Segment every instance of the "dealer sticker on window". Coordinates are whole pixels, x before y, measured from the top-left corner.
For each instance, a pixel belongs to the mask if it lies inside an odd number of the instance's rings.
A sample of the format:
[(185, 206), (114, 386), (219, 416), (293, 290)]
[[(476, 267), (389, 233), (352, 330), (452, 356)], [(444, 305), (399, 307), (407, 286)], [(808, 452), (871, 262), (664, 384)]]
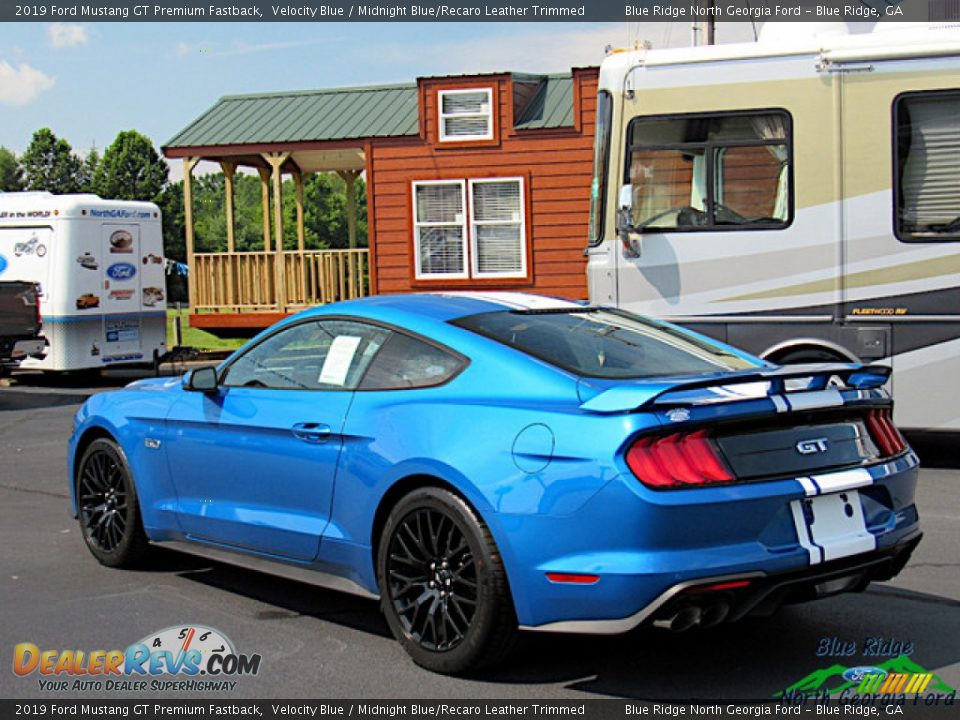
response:
[(340, 386), (344, 386), (355, 354), (362, 338), (355, 336), (342, 335), (335, 338), (331, 344), (321, 370), (318, 381), (326, 384)]

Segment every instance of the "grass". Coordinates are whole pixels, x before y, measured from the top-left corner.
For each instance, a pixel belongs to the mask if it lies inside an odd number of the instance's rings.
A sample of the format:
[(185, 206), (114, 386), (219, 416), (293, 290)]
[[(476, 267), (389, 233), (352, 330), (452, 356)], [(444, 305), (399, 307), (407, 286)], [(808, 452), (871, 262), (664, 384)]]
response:
[[(182, 340), (182, 346), (195, 348), (202, 351), (211, 350), (233, 350), (241, 346), (245, 341), (241, 339), (223, 339), (202, 330), (189, 327), (189, 311), (183, 308), (180, 312), (181, 318)], [(172, 349), (175, 347), (174, 320), (177, 314), (176, 309), (167, 309), (167, 328), (168, 348)]]

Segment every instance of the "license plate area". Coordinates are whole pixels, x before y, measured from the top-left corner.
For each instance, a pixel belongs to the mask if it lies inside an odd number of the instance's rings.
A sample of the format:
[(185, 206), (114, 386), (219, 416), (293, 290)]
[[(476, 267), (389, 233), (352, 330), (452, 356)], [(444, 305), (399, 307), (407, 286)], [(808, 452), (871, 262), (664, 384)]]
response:
[(808, 551), (812, 565), (874, 550), (876, 546), (875, 538), (867, 529), (858, 490), (848, 490), (843, 492), (822, 495), (791, 502), (791, 509), (800, 545)]

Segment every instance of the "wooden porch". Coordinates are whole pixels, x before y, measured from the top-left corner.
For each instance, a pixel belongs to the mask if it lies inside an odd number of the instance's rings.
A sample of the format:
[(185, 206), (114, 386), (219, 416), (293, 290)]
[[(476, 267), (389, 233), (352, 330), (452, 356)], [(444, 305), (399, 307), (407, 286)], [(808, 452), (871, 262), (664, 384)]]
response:
[[(312, 306), (367, 296), (371, 291), (371, 271), (368, 249), (357, 247), (357, 212), (355, 184), (365, 168), (365, 154), (360, 147), (326, 153), (267, 152), (254, 155), (229, 155), (213, 158), (198, 156), (184, 156), (184, 213), (187, 259), (190, 270), (188, 285), (191, 325), (224, 336), (247, 336), (267, 327), (287, 315)], [(321, 171), (337, 172), (346, 184), (349, 249), (309, 249), (305, 247), (304, 210), (304, 173)], [(225, 252), (202, 252), (196, 251), (194, 234), (192, 172), (202, 159), (218, 161), (224, 177), (226, 221)], [(260, 180), (263, 227), (263, 250), (236, 250), (235, 234), (234, 179), (238, 168), (244, 166), (256, 168)], [(296, 245), (293, 250), (283, 239), (283, 174), (292, 177), (296, 204)]]
[(312, 306), (364, 297), (370, 294), (368, 249), (346, 249), (342, 250), (304, 250), (282, 251), (282, 268), (278, 271), (275, 252), (260, 251), (244, 252), (194, 253), (190, 280), (195, 299), (191, 316), (191, 325), (211, 330), (261, 329), (288, 314)]

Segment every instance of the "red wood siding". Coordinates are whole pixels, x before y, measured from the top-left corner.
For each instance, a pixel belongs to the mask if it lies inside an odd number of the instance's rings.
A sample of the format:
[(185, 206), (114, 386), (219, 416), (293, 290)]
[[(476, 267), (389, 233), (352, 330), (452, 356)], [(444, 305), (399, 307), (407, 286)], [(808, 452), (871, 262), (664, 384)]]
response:
[[(587, 241), (597, 83), (597, 69), (574, 71), (575, 128), (521, 131), (513, 130), (513, 91), (509, 76), (421, 80), (421, 115), (423, 138), (370, 141), (367, 160), (375, 293), (395, 293), (421, 289), (472, 288), (522, 290), (581, 298), (587, 293), (583, 250)], [(468, 179), (507, 177), (524, 177), (528, 252), (528, 277), (519, 279), (416, 280), (413, 251), (412, 183), (417, 180)], [(437, 90), (493, 86), (497, 113), (494, 141), (474, 143), (438, 143)]]

